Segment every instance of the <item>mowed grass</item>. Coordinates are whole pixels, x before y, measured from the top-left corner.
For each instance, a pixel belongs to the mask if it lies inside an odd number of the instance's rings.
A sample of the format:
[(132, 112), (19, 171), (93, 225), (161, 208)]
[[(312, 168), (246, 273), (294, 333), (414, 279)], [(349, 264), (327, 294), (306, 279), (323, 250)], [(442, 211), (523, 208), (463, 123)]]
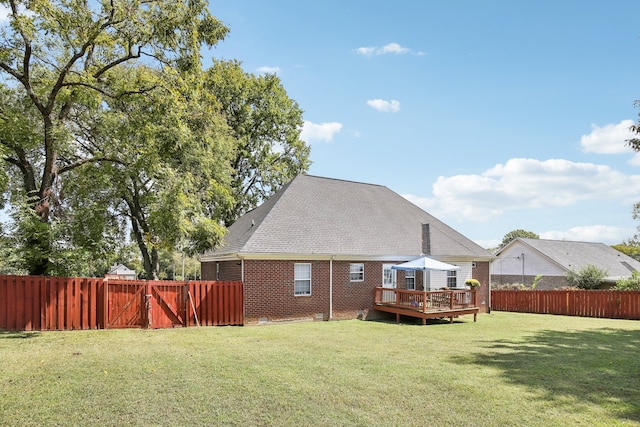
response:
[(19, 426), (68, 425), (229, 425), (258, 426), (281, 425), (326, 426), (340, 425), (381, 426), (581, 426), (640, 425), (640, 322), (495, 312), (479, 316), (476, 324), (469, 315), (456, 322), (426, 325), (360, 321), (313, 322), (241, 327), (210, 327), (166, 330), (118, 330), (30, 333), (0, 333), (0, 425)]

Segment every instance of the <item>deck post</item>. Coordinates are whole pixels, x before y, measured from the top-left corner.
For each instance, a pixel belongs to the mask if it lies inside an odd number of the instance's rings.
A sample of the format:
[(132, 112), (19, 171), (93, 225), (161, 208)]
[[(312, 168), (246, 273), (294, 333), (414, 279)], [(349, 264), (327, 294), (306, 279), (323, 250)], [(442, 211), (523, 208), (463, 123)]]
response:
[[(426, 287), (424, 287), (423, 290), (424, 294), (423, 301), (423, 312), (426, 313), (427, 307), (427, 294)], [(426, 323), (426, 320), (425, 321)]]

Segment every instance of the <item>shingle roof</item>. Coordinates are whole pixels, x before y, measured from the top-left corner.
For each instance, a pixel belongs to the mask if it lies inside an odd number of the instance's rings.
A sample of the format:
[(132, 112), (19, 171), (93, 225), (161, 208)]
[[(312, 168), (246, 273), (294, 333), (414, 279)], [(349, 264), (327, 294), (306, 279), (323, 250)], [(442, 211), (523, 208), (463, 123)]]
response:
[(472, 241), (394, 192), (384, 186), (303, 175), (299, 175), (261, 205), (238, 219), (229, 229), (223, 246), (203, 256), (203, 260), (212, 260), (223, 255), (236, 254), (282, 254), (355, 256), (393, 256), (416, 257), (422, 254), (422, 224), (430, 224), (431, 257), (452, 257), (485, 260), (491, 259), (492, 255)]
[[(520, 241), (544, 255), (567, 271), (579, 271), (589, 265), (593, 265), (603, 270), (606, 270), (609, 278), (625, 277), (630, 275), (633, 270), (640, 271), (640, 262), (613, 248), (603, 243), (567, 241), (524, 238), (518, 238), (513, 241)], [(504, 251), (504, 247), (500, 252)]]

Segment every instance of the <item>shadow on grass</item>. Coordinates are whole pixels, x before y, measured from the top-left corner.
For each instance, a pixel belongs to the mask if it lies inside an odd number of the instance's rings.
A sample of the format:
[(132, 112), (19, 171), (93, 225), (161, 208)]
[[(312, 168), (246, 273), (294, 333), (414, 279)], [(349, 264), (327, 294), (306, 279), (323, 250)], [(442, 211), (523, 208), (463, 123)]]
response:
[(567, 404), (577, 411), (576, 402), (601, 407), (613, 416), (627, 420), (640, 421), (640, 358), (638, 354), (640, 347), (640, 331), (608, 329), (585, 331), (542, 331), (521, 341), (497, 341), (486, 345), (486, 351), (476, 354), (461, 356), (455, 360), (459, 363), (485, 366), (498, 369), (506, 380), (514, 384), (525, 386), (540, 394), (540, 398), (560, 405)]
[(40, 334), (40, 332), (34, 331), (35, 332), (19, 331), (0, 331), (0, 339), (26, 339), (38, 337)]

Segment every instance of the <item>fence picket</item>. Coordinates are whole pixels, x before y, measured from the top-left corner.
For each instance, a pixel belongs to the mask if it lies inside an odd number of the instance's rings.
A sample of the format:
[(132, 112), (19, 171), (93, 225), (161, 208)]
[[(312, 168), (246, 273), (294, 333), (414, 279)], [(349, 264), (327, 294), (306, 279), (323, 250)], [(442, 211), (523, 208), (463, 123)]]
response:
[(640, 320), (640, 291), (596, 290), (570, 290), (491, 290), (492, 310), (563, 315), (589, 317)]
[[(116, 325), (109, 326), (110, 297), (113, 305), (122, 307), (127, 304), (127, 300), (144, 281), (117, 281), (121, 289), (115, 288), (110, 291), (107, 279), (95, 278), (72, 278), (33, 276), (18, 276), (0, 275), (0, 330), (14, 331), (25, 330), (42, 330), (103, 329), (109, 327), (140, 327), (143, 314), (125, 309), (126, 315), (133, 316), (130, 321), (118, 321)], [(244, 325), (243, 282), (191, 281), (189, 282), (154, 282), (155, 290), (163, 297), (162, 307), (170, 317), (182, 320), (185, 325), (195, 325), (191, 308), (185, 305), (190, 303), (185, 293), (190, 290), (193, 297), (195, 309), (201, 325)], [(157, 326), (166, 327), (172, 325), (165, 322)], [(181, 290), (174, 288), (182, 285)], [(117, 294), (109, 297), (110, 292)]]

